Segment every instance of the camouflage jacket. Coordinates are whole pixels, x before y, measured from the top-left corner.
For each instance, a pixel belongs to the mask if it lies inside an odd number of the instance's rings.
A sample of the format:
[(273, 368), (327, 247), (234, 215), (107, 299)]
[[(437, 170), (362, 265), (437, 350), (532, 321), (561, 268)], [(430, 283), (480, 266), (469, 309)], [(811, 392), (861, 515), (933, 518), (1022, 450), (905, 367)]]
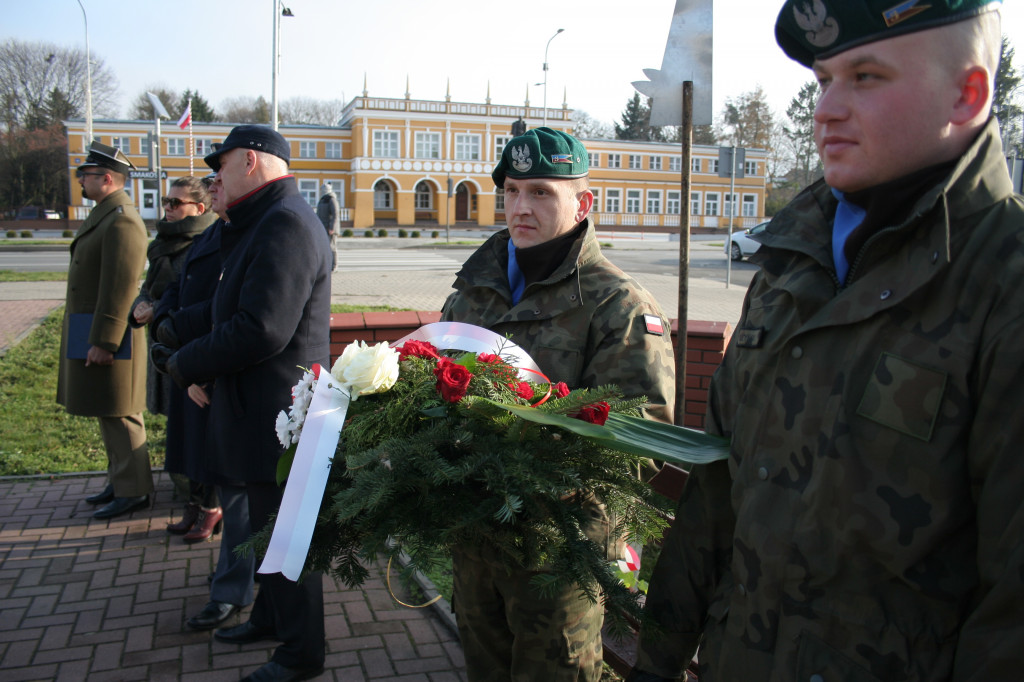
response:
[(816, 680), (820, 682), (886, 680), (1020, 680), (1024, 630), (1018, 608), (1024, 599), (1024, 469), (1022, 465), (1024, 372), (1020, 348), (1024, 330), (1024, 201), (1012, 191), (994, 119), (944, 180), (918, 199), (908, 219), (871, 236), (854, 259), (845, 286), (838, 286), (831, 255), (831, 221), (836, 202), (823, 182), (806, 189), (768, 226), (756, 259), (762, 268), (751, 283), (738, 326), (710, 390), (708, 430), (732, 435), (731, 460), (695, 470), (684, 491), (673, 531), (652, 580), (647, 609), (673, 634), (660, 641), (645, 632), (639, 667), (670, 677), (678, 674), (700, 642), (701, 681)]
[[(442, 320), (471, 323), (511, 337), (512, 341), (526, 350), (552, 382), (563, 381), (571, 388), (591, 388), (615, 383), (626, 396), (646, 396), (653, 407), (647, 410), (652, 417), (671, 422), (674, 400), (674, 359), (668, 322), (653, 297), (634, 280), (603, 257), (592, 226), (588, 226), (565, 260), (547, 279), (527, 285), (520, 302), (513, 306), (506, 271), (508, 230), (495, 234), (466, 261), (443, 308)], [(665, 332), (661, 334), (649, 333), (643, 315), (656, 316)]]

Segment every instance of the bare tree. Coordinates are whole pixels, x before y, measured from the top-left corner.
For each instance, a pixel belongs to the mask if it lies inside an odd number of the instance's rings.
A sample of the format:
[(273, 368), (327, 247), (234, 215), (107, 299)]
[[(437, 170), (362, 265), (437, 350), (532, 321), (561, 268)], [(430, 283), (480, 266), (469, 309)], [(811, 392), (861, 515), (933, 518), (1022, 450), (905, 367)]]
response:
[(291, 124), (303, 124), (329, 126), (336, 126), (340, 120), (346, 104), (341, 100), (319, 100), (309, 97), (293, 97), (281, 102), (279, 109), (279, 118), (282, 123)]
[(136, 120), (154, 120), (156, 115), (154, 107), (147, 93), (156, 94), (163, 105), (172, 116), (181, 94), (162, 83), (148, 85), (134, 98), (129, 106), (128, 118)]
[(572, 118), (574, 125), (573, 133), (577, 138), (586, 139), (614, 139), (614, 129), (611, 124), (596, 119), (592, 117), (584, 110), (577, 109), (573, 111)]
[[(83, 116), (85, 112), (86, 88), (86, 60), (84, 51), (44, 42), (25, 42), (14, 39), (9, 39), (0, 45), (0, 105), (3, 109), (1, 121), (4, 129), (10, 131), (17, 128), (34, 129), (48, 126), (65, 118)], [(100, 116), (112, 116), (116, 114), (117, 83), (112, 71), (93, 53), (92, 58), (91, 90), (94, 114)]]
[(224, 121), (232, 123), (257, 123), (266, 124), (270, 122), (270, 107), (266, 100), (263, 96), (254, 97), (248, 96), (237, 96), (223, 100), (219, 106), (220, 118)]
[(754, 147), (771, 151), (777, 127), (775, 116), (768, 104), (765, 92), (759, 84), (754, 90), (742, 94), (734, 98), (727, 98), (724, 109), (719, 119), (717, 135), (720, 143), (742, 147)]

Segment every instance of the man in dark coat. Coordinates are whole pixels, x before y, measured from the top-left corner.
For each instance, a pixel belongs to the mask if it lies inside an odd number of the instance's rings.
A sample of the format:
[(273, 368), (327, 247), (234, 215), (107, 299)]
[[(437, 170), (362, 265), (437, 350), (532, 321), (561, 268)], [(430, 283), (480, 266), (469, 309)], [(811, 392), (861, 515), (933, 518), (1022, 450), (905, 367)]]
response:
[(321, 195), (316, 210), (317, 215), (328, 235), (332, 250), (332, 269), (337, 269), (337, 244), (336, 240), (340, 226), (339, 203), (330, 185), (324, 182), (321, 187)]
[(103, 491), (86, 499), (88, 503), (106, 505), (94, 513), (95, 518), (110, 519), (147, 505), (153, 488), (143, 416), (146, 378), (146, 341), (143, 329), (128, 330), (128, 317), (146, 261), (147, 233), (141, 218), (123, 188), (129, 171), (134, 167), (121, 151), (94, 141), (85, 162), (76, 172), (84, 196), (97, 202), (72, 242), (60, 353), (57, 400), (70, 414), (97, 417), (108, 458), (108, 484)]
[[(289, 402), (291, 388), (301, 376), (301, 367), (329, 363), (330, 255), (327, 234), (288, 173), (289, 146), (282, 136), (266, 126), (245, 125), (234, 128), (221, 147), (204, 159), (219, 174), (230, 221), (221, 228), (222, 275), (207, 312), (213, 331), (185, 344), (165, 360), (168, 373), (182, 386), (214, 380), (208, 427), (210, 466), (217, 475), (245, 482), (252, 530), (260, 531), (280, 505), (283, 489), (276, 484), (276, 466), (281, 450), (274, 428), (277, 412)], [(264, 576), (248, 623), (216, 631), (217, 640), (241, 644), (272, 638), (283, 642), (270, 660), (245, 680), (295, 680), (312, 678), (322, 671), (325, 654), (322, 576), (315, 572), (296, 584), (278, 573)]]

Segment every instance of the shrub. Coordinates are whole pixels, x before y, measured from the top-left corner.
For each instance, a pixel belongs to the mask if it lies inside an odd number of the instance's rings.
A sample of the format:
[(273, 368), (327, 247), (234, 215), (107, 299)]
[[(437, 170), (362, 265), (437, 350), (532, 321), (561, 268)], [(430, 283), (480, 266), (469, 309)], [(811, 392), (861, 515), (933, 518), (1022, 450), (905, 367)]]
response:
[(62, 234), (63, 238), (73, 238), (75, 234), (74, 231), (70, 230), (64, 230)]
[(33, 234), (32, 231), (28, 230), (22, 230), (20, 234), (21, 238), (32, 238)]
[(419, 231), (414, 231), (411, 233), (411, 237), (414, 238), (418, 238), (421, 236)]
[(401, 238), (407, 238), (408, 236), (408, 232), (404, 229), (399, 229), (398, 232), (398, 237)]
[(373, 236), (373, 231), (368, 229), (364, 233), (364, 237), (368, 238), (372, 238)]
[(439, 232), (435, 230), (431, 232), (431, 238), (435, 238), (435, 239), (439, 237)]
[(347, 228), (342, 232), (341, 236), (344, 237), (353, 237), (354, 235), (353, 230)]
[(387, 237), (387, 232), (388, 231), (383, 228), (379, 228), (377, 232), (377, 236), (381, 238)]
[(13, 238), (17, 237), (17, 232), (14, 230), (8, 230), (6, 233), (6, 237), (9, 238)]

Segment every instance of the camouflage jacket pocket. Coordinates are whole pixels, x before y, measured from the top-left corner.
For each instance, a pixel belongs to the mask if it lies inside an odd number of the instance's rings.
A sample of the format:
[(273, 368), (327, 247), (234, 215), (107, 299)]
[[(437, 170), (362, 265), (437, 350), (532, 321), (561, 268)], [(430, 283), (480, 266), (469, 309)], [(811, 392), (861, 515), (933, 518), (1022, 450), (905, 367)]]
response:
[(889, 428), (926, 442), (930, 440), (940, 409), (947, 381), (947, 373), (926, 367), (889, 353), (882, 353), (875, 366), (857, 408), (857, 414)]
[(817, 682), (881, 682), (881, 680), (866, 669), (862, 667), (828, 644), (805, 630), (801, 632), (798, 641), (797, 666), (795, 680), (813, 680)]
[(571, 389), (580, 388), (582, 368), (581, 357), (577, 344), (577, 348), (560, 347), (544, 344), (538, 346), (533, 355), (535, 361), (553, 382), (564, 381)]

